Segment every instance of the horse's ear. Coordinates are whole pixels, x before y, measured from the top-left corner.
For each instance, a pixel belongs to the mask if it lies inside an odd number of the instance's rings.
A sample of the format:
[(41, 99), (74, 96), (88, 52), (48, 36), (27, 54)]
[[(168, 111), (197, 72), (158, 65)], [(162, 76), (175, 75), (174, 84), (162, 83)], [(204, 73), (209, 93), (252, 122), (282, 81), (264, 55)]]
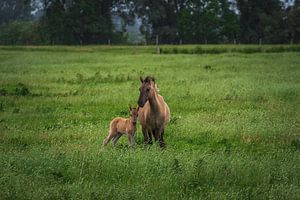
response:
[(133, 110), (132, 109), (131, 105), (129, 105), (129, 111)]
[(141, 75), (140, 78), (141, 83), (145, 82), (144, 81)]

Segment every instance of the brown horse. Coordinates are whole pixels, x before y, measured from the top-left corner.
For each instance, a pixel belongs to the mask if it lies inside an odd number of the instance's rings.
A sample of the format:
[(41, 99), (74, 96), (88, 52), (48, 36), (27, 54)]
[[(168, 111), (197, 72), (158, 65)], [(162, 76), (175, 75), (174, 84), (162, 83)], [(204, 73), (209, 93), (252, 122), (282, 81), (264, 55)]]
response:
[(135, 145), (134, 144), (134, 135), (136, 131), (136, 125), (138, 114), (139, 108), (130, 108), (132, 107), (129, 108), (130, 112), (130, 117), (129, 119), (118, 117), (113, 119), (110, 124), (110, 128), (108, 136), (103, 140), (103, 146), (106, 146), (110, 141), (112, 138), (112, 142), (114, 146), (118, 140), (123, 134), (127, 134), (128, 138), (129, 146)]
[(147, 77), (144, 79), (140, 76), (140, 80), (142, 84), (140, 88), (140, 95), (138, 100), (138, 104), (140, 108), (138, 118), (142, 126), (142, 130), (144, 137), (144, 144), (152, 144), (152, 134), (157, 142), (157, 139), (161, 148), (165, 148), (165, 143), (163, 138), (165, 126), (169, 122), (170, 116), (170, 111), (168, 106), (161, 95), (158, 94), (158, 89), (156, 85), (153, 77)]

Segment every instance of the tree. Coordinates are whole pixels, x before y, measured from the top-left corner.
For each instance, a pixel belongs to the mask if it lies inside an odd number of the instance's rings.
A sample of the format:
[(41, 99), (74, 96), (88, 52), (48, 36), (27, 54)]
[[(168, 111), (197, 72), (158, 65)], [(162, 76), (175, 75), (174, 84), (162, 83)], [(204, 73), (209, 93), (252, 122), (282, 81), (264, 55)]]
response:
[(146, 35), (146, 39), (150, 42), (154, 42), (157, 34), (159, 36), (159, 40), (163, 43), (174, 43), (178, 42), (178, 38), (177, 19), (180, 7), (182, 1), (178, 0), (135, 0), (134, 3), (135, 4), (134, 9), (135, 12), (142, 20), (141, 32)]
[(32, 44), (36, 44), (41, 42), (40, 39), (37, 28), (37, 24), (36, 22), (28, 21), (14, 21), (10, 22), (1, 28), (0, 33), (0, 44), (5, 45), (13, 45)]
[(220, 20), (221, 20), (220, 25), (221, 23), (221, 33), (220, 33), (223, 38), (222, 39), (223, 42), (236, 42), (237, 37), (239, 36), (240, 30), (238, 16), (236, 12), (234, 10), (236, 6), (234, 3), (235, 2), (230, 2), (226, 0), (221, 0), (221, 10), (222, 12)]
[(226, 0), (189, 0), (184, 4), (185, 6), (181, 10), (178, 20), (178, 28), (180, 37), (186, 42), (191, 43), (208, 43), (206, 42), (215, 43), (233, 41), (237, 36), (239, 30), (237, 14), (231, 9), (231, 3)]
[(260, 39), (264, 39), (266, 43), (267, 42), (272, 43), (277, 43), (282, 41), (283, 29), (283, 3), (279, 0), (263, 0), (265, 1), (257, 0), (237, 0), (237, 6), (239, 10), (240, 14), (240, 29), (241, 41), (245, 43), (257, 43)]
[(111, 1), (107, 0), (101, 0), (103, 1), (95, 0), (75, 0), (69, 10), (67, 20), (68, 18), (68, 28), (72, 31), (72, 35), (77, 41), (77, 43), (83, 44), (100, 43), (106, 43), (110, 38), (112, 34), (112, 29), (111, 16), (110, 12), (112, 5)]
[(236, 13), (230, 8), (231, 4), (228, 0), (160, 0), (156, 1), (150, 0), (135, 0), (135, 11), (143, 21), (142, 28), (141, 26), (142, 32), (146, 34), (148, 40), (153, 41), (158, 33), (161, 43), (178, 43), (180, 39), (187, 43), (201, 42), (203, 43), (207, 41), (216, 43), (222, 40), (231, 40), (237, 36), (239, 27), (238, 26)]
[(66, 27), (65, 29), (67, 19), (66, 18), (67, 4), (65, 0), (45, 0), (44, 3), (44, 14), (42, 18), (41, 19), (41, 27), (45, 40), (49, 42), (47, 43), (54, 44), (58, 44), (65, 43), (66, 33), (65, 35), (66, 29)]
[(45, 11), (41, 21), (43, 29), (45, 34), (52, 44), (89, 44), (106, 43), (109, 38), (112, 37), (112, 32), (111, 13), (112, 1), (106, 0), (44, 0), (44, 7)]
[(295, 0), (294, 5), (288, 7), (286, 13), (287, 13), (286, 20), (286, 26), (288, 38), (289, 41), (293, 43), (294, 42), (299, 43), (300, 41), (300, 0)]
[(31, 15), (31, 1), (29, 0), (0, 0), (0, 26), (3, 25), (5, 25), (12, 21), (21, 20), (30, 20), (32, 16)]

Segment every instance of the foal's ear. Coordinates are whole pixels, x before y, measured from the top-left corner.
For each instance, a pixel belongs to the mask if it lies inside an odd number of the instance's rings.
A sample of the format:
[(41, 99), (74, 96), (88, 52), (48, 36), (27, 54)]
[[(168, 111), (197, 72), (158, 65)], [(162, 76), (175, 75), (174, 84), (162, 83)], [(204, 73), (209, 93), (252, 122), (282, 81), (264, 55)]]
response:
[(145, 82), (144, 81), (141, 75), (140, 78), (141, 83)]
[(155, 84), (155, 88), (158, 93), (160, 91), (158, 86), (159, 85)]

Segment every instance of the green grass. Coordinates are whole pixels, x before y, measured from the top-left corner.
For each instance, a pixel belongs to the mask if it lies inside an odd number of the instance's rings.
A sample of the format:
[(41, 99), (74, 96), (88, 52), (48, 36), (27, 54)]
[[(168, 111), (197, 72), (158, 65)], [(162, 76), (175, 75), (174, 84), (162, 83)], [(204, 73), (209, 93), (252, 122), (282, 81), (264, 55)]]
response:
[(244, 45), (183, 45), (177, 46), (167, 45), (163, 45), (161, 48), (161, 52), (164, 54), (210, 54), (233, 53), (243, 53), (247, 54), (258, 53), (273, 53), (278, 52), (276, 53), (283, 52), (300, 52), (300, 46), (298, 45)]
[[(251, 54), (226, 51), (226, 54), (168, 54), (156, 55), (154, 47), (116, 47), (94, 46), (72, 47), (64, 46), (42, 47), (0, 47), (0, 199), (300, 199), (300, 78), (300, 52), (283, 52), (279, 53), (261, 52)], [(128, 116), (128, 105), (136, 105), (138, 97), (139, 75), (155, 75), (161, 93), (170, 107), (172, 117), (165, 133), (167, 147), (166, 151), (160, 151), (157, 144), (145, 149), (142, 143), (143, 139), (140, 126), (138, 126), (136, 140), (138, 144), (134, 149), (127, 148), (127, 138), (123, 136), (115, 147), (101, 148), (102, 141), (107, 134), (109, 122), (116, 116)], [(227, 46), (213, 46), (215, 50)]]

